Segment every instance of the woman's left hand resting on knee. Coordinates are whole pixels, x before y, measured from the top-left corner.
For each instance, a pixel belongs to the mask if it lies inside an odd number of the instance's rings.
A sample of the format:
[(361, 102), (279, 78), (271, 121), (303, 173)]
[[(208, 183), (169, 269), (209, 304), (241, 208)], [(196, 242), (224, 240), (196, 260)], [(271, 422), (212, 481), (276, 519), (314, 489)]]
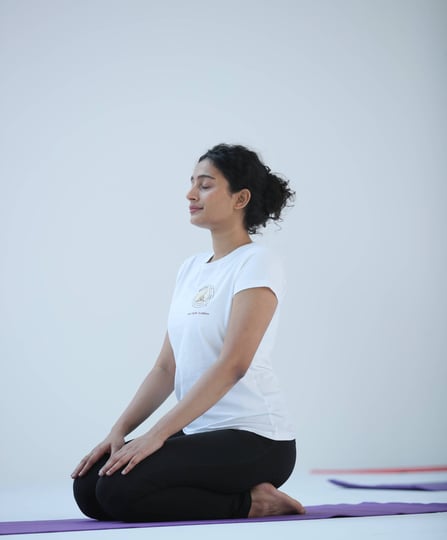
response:
[[(161, 448), (168, 438), (182, 429), (205, 412), (222, 398), (245, 374), (276, 309), (277, 299), (271, 289), (264, 287), (245, 289), (234, 296), (228, 328), (219, 358), (200, 378), (183, 399), (179, 402), (152, 427), (150, 431), (127, 444), (112, 454), (100, 471), (99, 475), (110, 475), (122, 468), (122, 474), (127, 474), (141, 461)], [(168, 334), (155, 366), (148, 375), (133, 399), (113, 428), (121, 433), (128, 434), (150, 416), (172, 391), (174, 386), (175, 362)]]
[(104, 456), (108, 454), (112, 456), (124, 446), (125, 442), (123, 435), (112, 430), (110, 434), (88, 454), (83, 458), (71, 475), (73, 479), (84, 475), (91, 467), (95, 463)]
[(148, 433), (136, 438), (124, 446), (118, 451), (112, 454), (110, 458), (100, 470), (99, 473), (100, 476), (107, 475), (107, 476), (111, 475), (119, 469), (124, 467), (120, 474), (126, 474), (129, 472), (142, 460), (155, 452), (163, 446), (164, 440), (148, 432)]

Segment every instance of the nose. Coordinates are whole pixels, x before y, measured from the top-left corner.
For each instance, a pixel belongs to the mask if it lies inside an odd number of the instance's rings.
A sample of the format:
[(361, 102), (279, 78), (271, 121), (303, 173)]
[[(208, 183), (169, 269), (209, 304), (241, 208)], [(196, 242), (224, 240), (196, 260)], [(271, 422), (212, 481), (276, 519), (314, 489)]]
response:
[(198, 191), (197, 186), (193, 183), (190, 188), (186, 195), (186, 198), (191, 201), (195, 201), (198, 200)]

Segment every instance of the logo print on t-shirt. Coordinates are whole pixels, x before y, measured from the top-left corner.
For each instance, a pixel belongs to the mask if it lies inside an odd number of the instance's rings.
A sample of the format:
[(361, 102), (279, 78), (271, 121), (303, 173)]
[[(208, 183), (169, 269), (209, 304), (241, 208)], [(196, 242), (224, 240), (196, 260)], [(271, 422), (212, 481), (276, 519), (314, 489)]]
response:
[(210, 285), (201, 288), (195, 296), (193, 300), (192, 305), (197, 308), (206, 306), (213, 297), (214, 295), (214, 287)]

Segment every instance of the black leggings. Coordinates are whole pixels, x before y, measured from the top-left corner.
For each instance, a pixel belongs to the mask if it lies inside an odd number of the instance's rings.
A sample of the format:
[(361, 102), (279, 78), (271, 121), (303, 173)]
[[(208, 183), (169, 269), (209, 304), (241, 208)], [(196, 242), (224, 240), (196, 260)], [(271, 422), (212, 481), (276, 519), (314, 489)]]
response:
[(74, 480), (74, 496), (79, 507), (84, 514), (97, 520), (142, 521), (165, 521), (234, 518), (247, 517), (251, 506), (250, 490), (259, 483), (268, 482), (278, 487), (288, 479), (294, 468), (296, 456), (295, 441), (276, 441), (245, 431), (229, 429), (185, 436), (182, 432), (169, 438), (161, 449), (143, 460), (126, 476), (117, 471), (111, 476), (98, 477), (98, 472), (109, 456), (104, 456), (83, 476)]

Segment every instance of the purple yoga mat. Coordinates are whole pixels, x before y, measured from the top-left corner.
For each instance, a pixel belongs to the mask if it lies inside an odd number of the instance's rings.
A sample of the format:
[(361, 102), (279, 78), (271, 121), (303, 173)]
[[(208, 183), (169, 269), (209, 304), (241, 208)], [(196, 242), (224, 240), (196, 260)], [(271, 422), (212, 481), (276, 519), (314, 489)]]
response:
[(359, 504), (332, 504), (306, 507), (306, 514), (243, 519), (205, 520), (167, 522), (145, 523), (133, 523), (98, 521), (87, 519), (68, 519), (44, 521), (30, 521), (0, 522), (0, 535), (43, 533), (77, 531), (116, 529), (183, 526), (190, 525), (205, 525), (239, 523), (252, 523), (286, 521), (295, 521), (343, 517), (385, 516), (389, 515), (430, 513), (447, 512), (447, 503), (402, 503), (396, 502), (388, 503), (364, 502)]
[(338, 486), (349, 488), (372, 489), (404, 490), (433, 491), (443, 491), (447, 490), (447, 482), (424, 482), (402, 483), (393, 484), (389, 483), (381, 484), (363, 484), (343, 481), (336, 479), (329, 479), (330, 482)]

